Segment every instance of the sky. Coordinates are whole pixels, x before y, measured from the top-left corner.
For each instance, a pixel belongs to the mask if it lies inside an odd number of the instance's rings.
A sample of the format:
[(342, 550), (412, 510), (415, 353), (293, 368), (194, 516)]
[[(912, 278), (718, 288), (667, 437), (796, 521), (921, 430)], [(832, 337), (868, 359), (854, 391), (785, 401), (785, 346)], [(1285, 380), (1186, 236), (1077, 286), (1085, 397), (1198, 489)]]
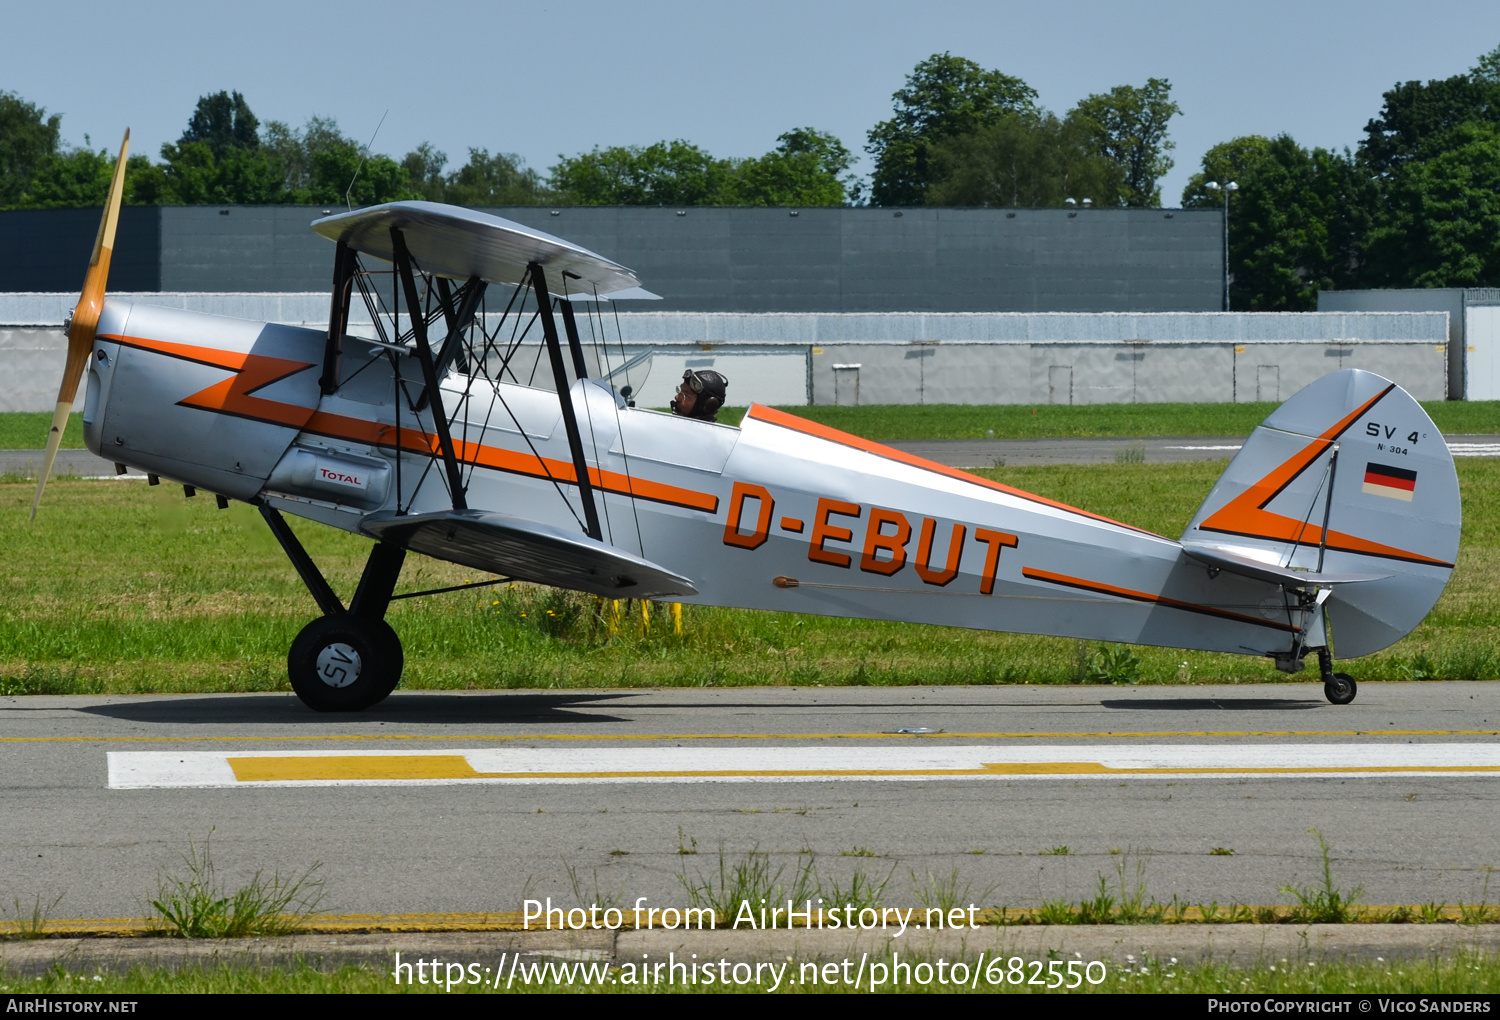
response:
[(81, 0), (66, 5), (0, 0), (0, 89), (61, 114), (64, 141), (113, 148), (128, 124), (133, 151), (153, 155), (180, 136), (201, 94), (238, 89), (259, 118), (301, 125), (312, 115), (335, 117), (346, 134), (366, 142), (381, 124), (372, 148), (398, 157), (426, 140), (450, 156), (450, 169), (466, 161), (469, 146), (514, 153), (543, 173), (563, 154), (681, 137), (719, 156), (755, 156), (771, 150), (783, 131), (804, 125), (834, 133), (872, 169), (863, 149), (869, 128), (892, 113), (892, 96), (918, 61), (945, 50), (1028, 81), (1046, 107), (1061, 114), (1086, 95), (1166, 77), (1183, 112), (1170, 126), (1176, 165), (1161, 182), (1164, 205), (1173, 206), (1209, 146), (1242, 135), (1288, 133), (1305, 146), (1352, 147), (1394, 83), (1461, 74), (1500, 42), (1500, 3), (1471, 0), (1323, 0), (1214, 2), (1057, 0), (1024, 4), (989, 0), (678, 2), (674, 0), (397, 3), (390, 0), (132, 2)]

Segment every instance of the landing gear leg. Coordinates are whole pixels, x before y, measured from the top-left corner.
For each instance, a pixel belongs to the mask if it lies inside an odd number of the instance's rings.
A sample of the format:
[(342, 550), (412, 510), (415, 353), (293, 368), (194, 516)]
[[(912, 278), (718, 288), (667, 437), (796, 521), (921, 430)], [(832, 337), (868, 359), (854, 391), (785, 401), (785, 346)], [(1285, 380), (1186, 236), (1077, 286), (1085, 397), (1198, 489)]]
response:
[(1353, 701), (1357, 693), (1357, 686), (1355, 681), (1349, 674), (1333, 671), (1333, 659), (1328, 647), (1318, 649), (1319, 666), (1324, 684), (1325, 696), (1330, 703), (1337, 705), (1347, 705)]
[(262, 503), (261, 512), (325, 615), (310, 622), (295, 638), (288, 655), (288, 675), (294, 691), (309, 708), (326, 712), (363, 710), (385, 699), (399, 683), (404, 661), (400, 639), (383, 619), (405, 558), (405, 549), (384, 543), (374, 546), (349, 609), (345, 609), (277, 510)]

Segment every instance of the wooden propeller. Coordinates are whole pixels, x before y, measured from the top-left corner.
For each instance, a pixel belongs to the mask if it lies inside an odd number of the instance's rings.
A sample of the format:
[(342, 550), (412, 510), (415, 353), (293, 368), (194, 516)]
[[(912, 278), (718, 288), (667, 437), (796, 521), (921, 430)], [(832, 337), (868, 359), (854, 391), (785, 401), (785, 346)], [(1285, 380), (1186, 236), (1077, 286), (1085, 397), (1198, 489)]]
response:
[(46, 449), (45, 457), (31, 511), (31, 520), (35, 518), (45, 486), (53, 466), (92, 346), (102, 309), (122, 199), (130, 133), (127, 128), (113, 175), (96, 242), (86, 275), (80, 299), (70, 320), (66, 363)]

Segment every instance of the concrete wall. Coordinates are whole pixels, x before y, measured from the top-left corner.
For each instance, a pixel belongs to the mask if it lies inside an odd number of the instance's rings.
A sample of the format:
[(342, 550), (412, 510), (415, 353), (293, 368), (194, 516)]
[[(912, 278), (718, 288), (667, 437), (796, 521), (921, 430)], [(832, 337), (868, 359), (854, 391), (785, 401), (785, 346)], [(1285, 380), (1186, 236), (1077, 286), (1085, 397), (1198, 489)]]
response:
[[(614, 382), (632, 385), (643, 406), (665, 406), (685, 368), (714, 368), (730, 378), (729, 403), (818, 404), (1209, 402), (1283, 401), (1307, 382), (1343, 367), (1362, 367), (1396, 380), (1420, 400), (1442, 400), (1447, 394), (1446, 348), (1450, 322), (1445, 312), (1108, 314), (720, 314), (641, 312), (609, 313), (580, 325), (591, 373), (604, 376), (640, 353), (654, 354)], [(0, 294), (0, 410), (51, 410), (66, 343), (59, 324), (76, 299), (70, 294)], [(201, 294), (116, 295), (201, 311), (326, 329), (327, 298), (324, 294)], [(551, 379), (532, 339), (512, 362), (519, 379), (545, 384)], [(350, 330), (359, 335), (369, 330), (362, 305), (355, 303)]]
[(1426, 288), (1335, 291), (1320, 291), (1318, 297), (1318, 311), (1445, 311), (1449, 317), (1448, 360), (1448, 390), (1453, 399), (1463, 399), (1465, 392), (1465, 290), (1461, 288)]
[[(968, 311), (1204, 311), (1218, 309), (1222, 282), (1222, 217), (1213, 210), (785, 209), (721, 208), (520, 208), (486, 210), (569, 239), (629, 266), (664, 300), (657, 308), (673, 311), (811, 312)], [(127, 208), (120, 235), (118, 290), (278, 292), (325, 290), (331, 279), (333, 245), (308, 227), (325, 209), (300, 206), (196, 206)], [(0, 212), (0, 291), (70, 291), (80, 280), (98, 221), (98, 210)]]

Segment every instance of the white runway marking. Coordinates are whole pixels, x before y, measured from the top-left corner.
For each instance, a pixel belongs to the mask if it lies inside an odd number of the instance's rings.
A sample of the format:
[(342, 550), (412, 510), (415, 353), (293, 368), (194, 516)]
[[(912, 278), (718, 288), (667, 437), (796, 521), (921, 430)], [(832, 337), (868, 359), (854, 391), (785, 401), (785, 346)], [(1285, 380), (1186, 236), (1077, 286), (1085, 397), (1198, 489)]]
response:
[(111, 789), (228, 788), (376, 785), (842, 781), (999, 780), (1141, 776), (1167, 776), (1187, 778), (1424, 775), (1483, 777), (1500, 774), (1500, 743), (1444, 743), (1440, 744), (1370, 744), (915, 746), (599, 747), (464, 749), (412, 752), (368, 751), (108, 752), (108, 784)]
[(1450, 454), (1455, 457), (1500, 457), (1500, 443), (1449, 443)]

